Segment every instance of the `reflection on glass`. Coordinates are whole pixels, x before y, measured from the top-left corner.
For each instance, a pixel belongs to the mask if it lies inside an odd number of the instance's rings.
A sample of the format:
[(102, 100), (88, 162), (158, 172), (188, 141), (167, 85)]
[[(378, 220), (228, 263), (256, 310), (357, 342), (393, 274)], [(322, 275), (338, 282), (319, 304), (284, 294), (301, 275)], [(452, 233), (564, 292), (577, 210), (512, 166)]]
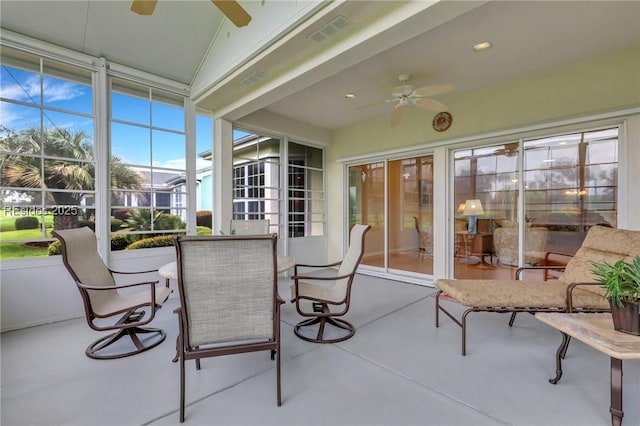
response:
[[(508, 278), (513, 265), (517, 265), (517, 248), (519, 243), (517, 221), (519, 144), (515, 142), (474, 149), (467, 149), (454, 152), (454, 240), (454, 278)], [(465, 207), (470, 200), (478, 200), (482, 206), (482, 213), (477, 215), (475, 232), (469, 232), (469, 213), (465, 214)], [(499, 274), (504, 267), (504, 277)]]
[(380, 162), (357, 166), (349, 167), (349, 223), (350, 227), (357, 223), (371, 225), (371, 229), (366, 236), (365, 252), (361, 264), (366, 265), (384, 267), (384, 226), (385, 222), (384, 199), (385, 184), (384, 179), (384, 162)]
[(526, 230), (526, 253), (524, 262), (528, 264), (541, 264), (540, 255), (532, 256), (536, 250), (542, 250), (542, 245), (535, 245), (534, 241), (540, 238), (535, 233), (544, 233), (546, 242), (543, 250), (563, 253), (573, 255), (580, 246), (589, 228), (595, 224), (616, 227), (617, 209), (617, 141), (617, 128), (606, 129), (526, 141), (525, 146), (525, 214), (529, 225)]

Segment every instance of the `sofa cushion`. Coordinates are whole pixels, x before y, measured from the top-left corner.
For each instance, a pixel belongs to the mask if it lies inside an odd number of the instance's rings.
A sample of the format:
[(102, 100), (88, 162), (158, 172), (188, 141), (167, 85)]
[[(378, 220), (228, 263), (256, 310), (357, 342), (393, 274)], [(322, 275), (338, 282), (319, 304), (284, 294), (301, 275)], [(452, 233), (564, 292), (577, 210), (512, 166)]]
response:
[[(470, 307), (485, 308), (496, 307), (515, 308), (551, 308), (566, 309), (566, 290), (567, 284), (554, 280), (550, 281), (518, 280), (484, 280), (468, 279), (464, 280), (446, 279), (439, 279), (436, 283), (438, 288), (461, 304)], [(576, 288), (573, 293), (573, 308), (587, 308), (608, 309), (609, 304), (602, 296), (592, 292)]]
[[(574, 282), (594, 282), (598, 280), (592, 275), (592, 262), (606, 262), (612, 264), (621, 259), (631, 261), (635, 256), (640, 255), (640, 231), (634, 231), (597, 226), (593, 226), (588, 232), (583, 243), (574, 256), (568, 263), (563, 274), (557, 279), (567, 284)], [(606, 291), (600, 286), (587, 286), (585, 290), (604, 296)]]

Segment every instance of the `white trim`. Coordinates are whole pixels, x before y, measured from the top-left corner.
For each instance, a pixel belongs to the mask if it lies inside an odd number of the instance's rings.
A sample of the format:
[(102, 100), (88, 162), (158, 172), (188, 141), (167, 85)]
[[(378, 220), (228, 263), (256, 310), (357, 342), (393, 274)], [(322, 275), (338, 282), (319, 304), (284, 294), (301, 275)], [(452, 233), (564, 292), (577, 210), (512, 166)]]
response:
[[(107, 73), (107, 61), (102, 57), (99, 72), (95, 75), (97, 80), (94, 84), (95, 130), (94, 150), (95, 156), (95, 181), (94, 185), (95, 191), (95, 229), (98, 240), (98, 251), (103, 259), (108, 259), (111, 248), (110, 239), (110, 232), (111, 228), (110, 221), (110, 184), (111, 180), (110, 171), (110, 128), (109, 124), (110, 110), (109, 84)], [(97, 188), (107, 188), (107, 191), (98, 191)], [(99, 161), (99, 159), (106, 159), (106, 161)]]
[(360, 164), (378, 159), (387, 159), (393, 157), (419, 155), (428, 149), (432, 149), (436, 147), (454, 145), (458, 148), (474, 145), (477, 141), (482, 141), (489, 145), (514, 136), (518, 138), (527, 138), (531, 136), (540, 137), (546, 136), (538, 132), (545, 131), (552, 133), (571, 131), (585, 123), (589, 123), (592, 127), (599, 127), (603, 125), (618, 125), (621, 120), (640, 113), (640, 105), (623, 109), (552, 121), (470, 136), (425, 143), (421, 145), (400, 148), (380, 152), (346, 157), (337, 159), (336, 162), (352, 165)]
[(57, 46), (49, 43), (34, 39), (0, 28), (0, 45), (11, 47), (15, 49), (64, 63), (78, 66), (84, 68), (88, 68), (97, 71), (100, 67), (99, 58)]
[(108, 62), (108, 67), (107, 72), (110, 77), (118, 78), (129, 81), (138, 83), (145, 86), (151, 86), (152, 88), (164, 90), (182, 96), (190, 96), (190, 87), (187, 85), (142, 71), (112, 62)]

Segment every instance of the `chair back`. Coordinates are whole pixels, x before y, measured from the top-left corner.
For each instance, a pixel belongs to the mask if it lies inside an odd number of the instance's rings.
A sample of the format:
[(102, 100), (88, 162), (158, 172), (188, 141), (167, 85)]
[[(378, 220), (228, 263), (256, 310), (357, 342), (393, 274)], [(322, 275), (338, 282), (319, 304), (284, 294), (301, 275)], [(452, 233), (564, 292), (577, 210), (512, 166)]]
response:
[[(589, 230), (581, 246), (571, 260), (567, 264), (564, 272), (558, 279), (567, 284), (574, 282), (597, 282), (596, 277), (592, 275), (593, 266), (591, 262), (606, 262), (612, 264), (621, 259), (629, 261), (640, 254), (640, 231), (636, 231), (598, 226), (593, 226)], [(584, 290), (595, 292), (605, 297), (605, 290), (598, 286), (587, 286)]]
[(333, 292), (336, 294), (346, 294), (349, 285), (352, 280), (364, 254), (365, 236), (371, 227), (369, 225), (355, 224), (350, 233), (349, 246), (338, 271), (338, 276), (349, 275), (349, 277), (337, 281), (333, 287)]
[(258, 235), (241, 237), (233, 236), (178, 236), (175, 240), (177, 255), (179, 295), (182, 307), (181, 311), (185, 346), (189, 348), (198, 347), (219, 343), (253, 339), (274, 340), (276, 331), (277, 276), (276, 235)]
[(97, 240), (94, 231), (87, 227), (82, 228), (53, 231), (52, 235), (59, 239), (61, 244), (63, 262), (66, 268), (76, 282), (85, 285), (103, 287), (114, 287), (114, 291), (94, 291), (78, 287), (85, 303), (85, 307), (93, 307), (89, 310), (94, 310), (116, 296), (115, 281), (110, 271), (99, 256), (97, 249)]
[(270, 222), (267, 218), (264, 220), (231, 220), (231, 231), (236, 235), (258, 235), (269, 234)]

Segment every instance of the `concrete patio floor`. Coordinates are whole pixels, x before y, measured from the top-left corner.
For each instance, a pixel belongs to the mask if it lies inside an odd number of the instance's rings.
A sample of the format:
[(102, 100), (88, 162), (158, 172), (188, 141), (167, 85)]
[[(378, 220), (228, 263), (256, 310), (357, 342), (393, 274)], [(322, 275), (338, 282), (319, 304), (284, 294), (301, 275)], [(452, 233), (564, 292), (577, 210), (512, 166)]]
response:
[[(609, 403), (609, 358), (577, 341), (571, 343), (564, 364), (564, 376), (556, 386), (546, 381), (555, 375), (555, 352), (561, 340), (559, 333), (526, 314), (520, 314), (512, 328), (507, 326), (508, 314), (476, 313), (469, 317), (467, 357), (460, 356), (460, 329), (445, 316), (439, 329), (434, 326), (434, 289), (359, 274), (354, 284), (351, 309), (346, 318), (358, 328), (353, 339), (327, 346), (305, 342), (294, 335), (293, 326), (301, 319), (290, 302), (282, 307), (282, 407), (276, 407), (274, 363), (266, 352), (205, 359), (199, 372), (191, 362), (187, 362), (186, 425), (605, 425), (610, 424)], [(160, 346), (136, 356), (108, 361), (89, 360), (83, 349), (100, 335), (90, 329), (82, 318), (1, 334), (1, 424), (5, 426), (32, 425), (178, 425), (179, 369), (173, 362), (178, 323), (173, 312), (179, 300), (172, 296), (152, 324), (167, 331), (167, 339)], [(624, 425), (640, 425), (640, 362), (624, 362)], [(288, 299), (290, 279), (280, 279), (280, 294)], [(453, 306), (460, 313), (463, 307)]]

